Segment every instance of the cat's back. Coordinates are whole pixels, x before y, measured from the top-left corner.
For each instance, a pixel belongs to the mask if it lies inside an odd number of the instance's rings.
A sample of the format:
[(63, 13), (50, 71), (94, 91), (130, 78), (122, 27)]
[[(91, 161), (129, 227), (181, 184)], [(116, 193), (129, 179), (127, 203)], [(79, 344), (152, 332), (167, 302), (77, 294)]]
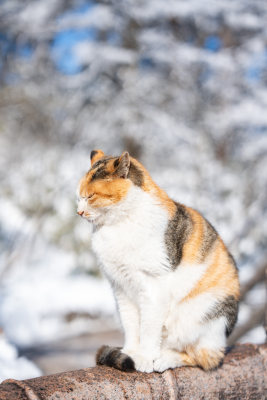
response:
[(176, 207), (176, 212), (168, 224), (165, 235), (165, 242), (169, 260), (174, 271), (179, 275), (179, 270), (186, 270), (186, 266), (194, 266), (194, 275), (199, 273), (199, 277), (190, 291), (187, 293), (186, 298), (188, 300), (202, 293), (212, 293), (216, 296), (223, 298), (233, 296), (237, 301), (239, 297), (239, 284), (237, 267), (233, 258), (229, 252), (222, 239), (213, 226), (196, 210), (179, 203), (175, 203)]
[(215, 250), (219, 246), (222, 252), (229, 254), (219, 234), (210, 222), (198, 211), (181, 203), (174, 202), (176, 209), (174, 215), (169, 220), (165, 234), (165, 242), (169, 258), (174, 269), (182, 262), (190, 264), (203, 263)]

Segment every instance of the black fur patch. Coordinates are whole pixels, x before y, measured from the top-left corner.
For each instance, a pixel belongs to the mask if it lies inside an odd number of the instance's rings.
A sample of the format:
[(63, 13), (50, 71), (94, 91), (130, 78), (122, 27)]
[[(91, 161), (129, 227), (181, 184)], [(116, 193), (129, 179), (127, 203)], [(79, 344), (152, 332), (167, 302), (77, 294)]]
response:
[(134, 371), (135, 369), (134, 360), (126, 354), (121, 352), (121, 348), (117, 347), (111, 347), (103, 345), (97, 352), (96, 355), (96, 361), (97, 365), (104, 365), (118, 369), (127, 372)]
[(99, 365), (104, 365), (104, 363), (106, 356), (107, 355), (109, 350), (109, 346), (104, 345), (102, 346), (97, 350), (96, 357), (96, 363)]
[(174, 270), (179, 264), (182, 258), (183, 252), (183, 247), (189, 235), (192, 230), (193, 224), (191, 217), (182, 204), (176, 203), (176, 212), (173, 218), (169, 221), (167, 229), (165, 233), (165, 243), (169, 260), (171, 264)]
[(106, 164), (114, 157), (107, 157), (103, 158), (97, 161), (92, 165), (91, 170), (96, 168), (100, 166), (104, 166), (102, 167), (106, 166)]
[(209, 253), (218, 236), (218, 234), (214, 227), (204, 218), (204, 230), (203, 239), (200, 250), (201, 254), (201, 261), (204, 261), (206, 257)]
[[(119, 158), (110, 157), (106, 157), (95, 162), (92, 166), (90, 170), (94, 169), (98, 168), (97, 169), (92, 176), (92, 181), (96, 179), (102, 179), (109, 175), (110, 175), (110, 173), (105, 171), (105, 167), (108, 162), (112, 159), (114, 159), (113, 165), (116, 169), (119, 165)], [(129, 172), (128, 173), (127, 178), (131, 180), (135, 185), (141, 187), (143, 184), (143, 173), (137, 166), (132, 163), (134, 162), (130, 162)], [(115, 176), (117, 175), (117, 171), (116, 171), (112, 174)]]
[(115, 366), (114, 367), (118, 365), (119, 357), (120, 359), (120, 354), (121, 354), (119, 349), (115, 348), (110, 348), (106, 355), (104, 362), (104, 364), (109, 366), (111, 367)]
[(136, 166), (135, 166), (132, 161), (130, 164), (129, 172), (127, 177), (137, 186), (141, 187), (143, 184), (143, 172)]
[(98, 179), (103, 179), (107, 176), (111, 174), (105, 170), (105, 166), (102, 167), (99, 167), (92, 176), (91, 181)]
[(134, 362), (131, 357), (127, 356), (123, 359), (121, 366), (123, 367), (121, 369), (124, 371), (128, 372), (133, 371), (135, 370), (135, 366)]
[(232, 295), (227, 297), (222, 301), (217, 303), (214, 309), (207, 313), (205, 317), (204, 318), (205, 321), (213, 319), (216, 319), (223, 316), (226, 317), (227, 322), (226, 331), (226, 336), (229, 336), (231, 333), (237, 320), (238, 310), (238, 302)]
[(97, 151), (93, 150), (92, 152), (91, 150), (90, 159), (92, 160), (94, 156), (98, 153)]
[(115, 160), (113, 164), (114, 168), (117, 168), (119, 164), (119, 159), (118, 158), (116, 159)]

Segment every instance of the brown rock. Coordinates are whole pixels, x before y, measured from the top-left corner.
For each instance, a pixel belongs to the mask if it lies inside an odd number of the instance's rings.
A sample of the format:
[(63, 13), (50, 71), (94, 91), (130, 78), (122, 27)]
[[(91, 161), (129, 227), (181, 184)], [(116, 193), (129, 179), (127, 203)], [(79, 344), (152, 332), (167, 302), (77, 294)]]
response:
[(267, 345), (247, 345), (237, 345), (226, 356), (222, 366), (213, 371), (206, 372), (198, 368), (185, 367), (166, 371), (162, 374), (156, 373), (149, 374), (136, 372), (130, 373), (125, 373), (108, 367), (102, 366), (42, 377), (23, 381), (7, 380), (0, 385), (0, 400), (22, 400), (26, 399), (33, 400), (76, 400), (107, 399), (113, 400), (128, 399), (145, 399), (172, 400), (176, 399), (209, 400), (220, 399), (235, 400), (258, 400), (267, 399)]

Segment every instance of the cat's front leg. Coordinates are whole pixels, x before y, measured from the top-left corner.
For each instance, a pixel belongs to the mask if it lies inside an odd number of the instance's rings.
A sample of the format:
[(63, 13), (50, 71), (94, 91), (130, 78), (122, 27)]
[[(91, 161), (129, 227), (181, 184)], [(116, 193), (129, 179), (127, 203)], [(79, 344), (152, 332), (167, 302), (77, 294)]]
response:
[(139, 336), (139, 329), (140, 323), (139, 312), (137, 307), (129, 298), (123, 290), (119, 288), (115, 288), (115, 295), (117, 303), (120, 316), (121, 322), (124, 332), (124, 344), (122, 352), (127, 354), (132, 357), (139, 351), (139, 343), (140, 345)]
[(140, 351), (133, 356), (136, 370), (143, 372), (153, 372), (153, 363), (160, 355), (160, 350), (162, 335), (162, 331), (164, 320), (166, 313), (166, 308), (164, 302), (159, 293), (154, 293), (154, 298), (150, 293), (142, 296), (140, 300)]

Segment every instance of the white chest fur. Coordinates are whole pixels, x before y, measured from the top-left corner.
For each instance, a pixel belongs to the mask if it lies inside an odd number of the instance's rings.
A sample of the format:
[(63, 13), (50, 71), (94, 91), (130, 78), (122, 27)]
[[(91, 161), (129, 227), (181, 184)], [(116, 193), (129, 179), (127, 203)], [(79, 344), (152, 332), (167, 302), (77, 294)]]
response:
[(137, 187), (132, 187), (124, 200), (111, 208), (105, 216), (105, 223), (94, 233), (92, 242), (94, 251), (95, 251), (100, 261), (105, 273), (111, 282), (120, 286), (125, 287), (142, 285), (142, 277), (146, 276), (156, 276), (162, 274), (165, 270), (170, 268), (165, 248), (164, 234), (168, 223), (168, 214), (161, 205), (157, 203), (157, 200)]

